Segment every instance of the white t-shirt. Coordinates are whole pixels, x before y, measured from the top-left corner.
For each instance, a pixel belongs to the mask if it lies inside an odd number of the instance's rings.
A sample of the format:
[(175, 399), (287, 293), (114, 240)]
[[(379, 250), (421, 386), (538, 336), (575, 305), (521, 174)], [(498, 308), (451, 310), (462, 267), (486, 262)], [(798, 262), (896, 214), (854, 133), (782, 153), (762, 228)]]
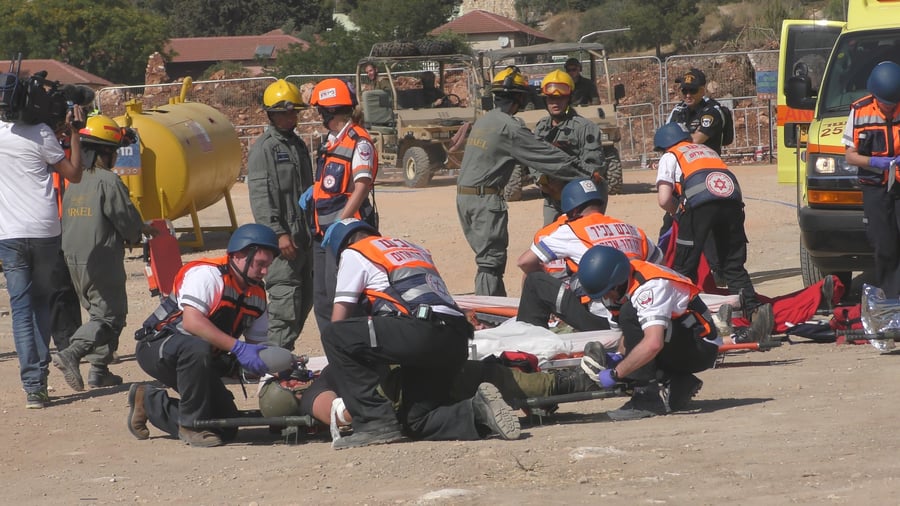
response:
[(658, 171), (656, 181), (656, 183), (662, 182), (666, 182), (673, 185), (681, 178), (682, 172), (676, 156), (670, 152), (665, 152), (661, 157), (658, 163)]
[[(334, 303), (343, 302), (353, 304), (359, 303), (360, 298), (366, 288), (377, 291), (384, 291), (391, 286), (386, 271), (355, 250), (348, 248), (342, 251), (339, 263)], [(463, 316), (457, 311), (447, 306), (440, 305), (431, 307), (436, 312), (453, 316)], [(444, 291), (446, 296), (450, 296), (445, 287), (434, 286), (435, 289)], [(432, 280), (432, 284), (438, 281), (443, 285), (443, 280)]]
[[(638, 287), (636, 291), (631, 295), (630, 299), (637, 313), (638, 319), (642, 329), (646, 329), (652, 326), (660, 325), (666, 328), (666, 337), (668, 338), (672, 330), (672, 314), (683, 314), (687, 309), (691, 299), (690, 289), (680, 284), (668, 282), (662, 279), (651, 279)], [(721, 336), (715, 341), (707, 341), (717, 345), (721, 345)]]
[[(178, 307), (183, 310), (185, 306), (190, 306), (199, 311), (205, 316), (209, 316), (211, 310), (219, 304), (224, 288), (224, 281), (218, 268), (211, 265), (198, 265), (186, 271), (177, 299)], [(268, 318), (267, 311), (254, 321), (252, 326), (244, 331), (244, 337), (247, 342), (258, 344), (267, 342)]]
[(45, 124), (30, 125), (25, 123), (0, 121), (0, 239), (48, 238), (60, 235), (61, 231), (58, 210), (54, 193), (51, 167), (64, 159), (65, 154), (53, 131)]

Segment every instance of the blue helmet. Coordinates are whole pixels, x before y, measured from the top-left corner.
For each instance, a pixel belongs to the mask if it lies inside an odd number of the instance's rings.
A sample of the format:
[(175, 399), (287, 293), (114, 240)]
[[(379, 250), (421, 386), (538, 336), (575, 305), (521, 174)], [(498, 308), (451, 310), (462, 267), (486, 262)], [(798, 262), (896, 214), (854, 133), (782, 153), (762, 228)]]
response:
[(347, 245), (347, 241), (354, 232), (362, 230), (370, 232), (373, 235), (380, 235), (376, 229), (364, 221), (354, 218), (348, 218), (335, 223), (328, 227), (322, 242), (322, 247), (328, 249), (333, 254), (335, 258), (339, 258), (341, 252)]
[(582, 287), (591, 299), (596, 300), (602, 299), (609, 291), (628, 282), (631, 274), (631, 263), (625, 254), (619, 250), (611, 247), (597, 245), (590, 248), (582, 257), (579, 263), (577, 277)]
[(691, 135), (681, 124), (672, 122), (665, 124), (657, 130), (654, 136), (654, 149), (658, 151), (664, 151), (682, 141), (691, 140)]
[(277, 237), (273, 230), (266, 226), (254, 223), (241, 225), (232, 235), (227, 246), (227, 253), (232, 254), (245, 249), (251, 246), (255, 246), (271, 250), (276, 257), (280, 254), (280, 250)]
[(867, 84), (867, 90), (877, 98), (878, 100), (887, 104), (894, 105), (900, 102), (900, 65), (891, 61), (883, 61), (875, 66), (868, 77)]
[(571, 180), (563, 189), (561, 195), (561, 210), (567, 214), (588, 202), (597, 201), (599, 205), (605, 206), (608, 199), (606, 182), (602, 182), (598, 185), (591, 179)]

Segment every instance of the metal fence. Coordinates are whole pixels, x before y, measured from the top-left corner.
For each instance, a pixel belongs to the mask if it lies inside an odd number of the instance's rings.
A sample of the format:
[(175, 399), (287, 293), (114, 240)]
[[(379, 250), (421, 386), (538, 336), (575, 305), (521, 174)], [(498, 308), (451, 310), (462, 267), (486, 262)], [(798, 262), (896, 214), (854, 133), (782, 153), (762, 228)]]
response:
[[(627, 166), (647, 166), (659, 157), (652, 149), (652, 138), (656, 129), (665, 122), (669, 112), (681, 99), (674, 79), (694, 67), (703, 70), (707, 77), (707, 94), (733, 109), (736, 133), (734, 143), (723, 150), (723, 156), (732, 162), (770, 157), (777, 151), (774, 145), (775, 114), (773, 101), (758, 97), (755, 85), (755, 70), (774, 70), (777, 66), (778, 50), (765, 51), (715, 53), (671, 56), (663, 62), (652, 56), (613, 58), (609, 60), (611, 85), (625, 84), (627, 96), (617, 108), (617, 121), (623, 137), (619, 145), (620, 156)], [(260, 102), (265, 89), (276, 77), (255, 77), (194, 82), (189, 95), (190, 100), (203, 102), (224, 112), (234, 124), (245, 151), (268, 123)], [(182, 87), (181, 82), (153, 85), (108, 87), (97, 92), (96, 105), (101, 112), (114, 117), (123, 114), (125, 102), (133, 98), (141, 99), (145, 109), (157, 107), (180, 95)], [(326, 132), (313, 109), (301, 111), (297, 130), (313, 152)], [(353, 74), (303, 74), (286, 76), (285, 79), (298, 85), (307, 100), (315, 82), (332, 76), (352, 80)], [(537, 64), (528, 68), (529, 73), (545, 73), (561, 65), (557, 64)], [(606, 97), (605, 79), (600, 79), (600, 97)]]

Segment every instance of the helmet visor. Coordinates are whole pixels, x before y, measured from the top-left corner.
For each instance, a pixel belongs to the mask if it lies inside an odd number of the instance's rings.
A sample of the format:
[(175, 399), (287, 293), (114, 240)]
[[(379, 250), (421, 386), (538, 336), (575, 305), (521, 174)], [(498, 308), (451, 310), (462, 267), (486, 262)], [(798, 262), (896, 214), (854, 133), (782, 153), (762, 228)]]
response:
[(567, 96), (571, 94), (572, 90), (568, 84), (564, 83), (557, 83), (548, 83), (542, 88), (542, 92), (544, 95), (559, 96)]

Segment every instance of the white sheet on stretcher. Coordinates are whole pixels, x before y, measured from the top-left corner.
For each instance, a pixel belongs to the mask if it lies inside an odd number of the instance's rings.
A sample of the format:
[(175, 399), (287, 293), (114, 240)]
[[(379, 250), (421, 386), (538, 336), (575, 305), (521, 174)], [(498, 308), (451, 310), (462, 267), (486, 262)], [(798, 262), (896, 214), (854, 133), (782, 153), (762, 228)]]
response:
[[(616, 348), (621, 335), (620, 331), (614, 330), (579, 332), (564, 334), (556, 334), (547, 329), (510, 319), (497, 327), (476, 331), (474, 341), (476, 359), (480, 360), (492, 354), (499, 356), (504, 351), (524, 351), (536, 355), (541, 363), (558, 354), (581, 352), (588, 341), (600, 341), (605, 348), (612, 350)], [(505, 307), (517, 307), (518, 299), (510, 297), (499, 297), (467, 295), (454, 297), (458, 304), (465, 309), (494, 306)], [(712, 312), (716, 312), (721, 304), (729, 303), (737, 307), (739, 303), (737, 295), (720, 295), (701, 293), (701, 298)], [(308, 368), (312, 370), (320, 370), (328, 364), (325, 356), (310, 357)]]

